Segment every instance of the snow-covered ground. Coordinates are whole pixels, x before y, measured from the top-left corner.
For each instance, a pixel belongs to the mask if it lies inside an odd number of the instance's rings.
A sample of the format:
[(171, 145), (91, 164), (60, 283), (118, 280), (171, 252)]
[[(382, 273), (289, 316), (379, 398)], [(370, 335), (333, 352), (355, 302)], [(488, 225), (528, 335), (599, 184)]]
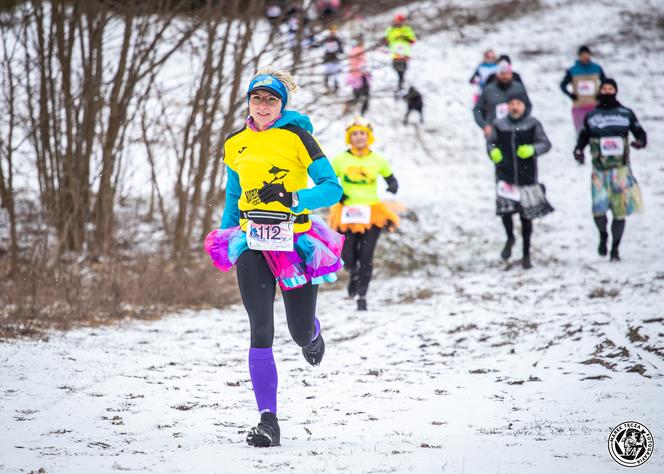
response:
[[(654, 455), (636, 473), (664, 472), (664, 258), (661, 253), (664, 224), (664, 163), (660, 151), (664, 145), (664, 97), (656, 82), (664, 71), (662, 40), (654, 28), (630, 37), (626, 29), (647, 15), (662, 18), (664, 7), (657, 1), (572, 2), (540, 0), (538, 9), (485, 30), (479, 26), (427, 36), (417, 45), (408, 76), (425, 95), (426, 124), (401, 126), (402, 105), (385, 95), (372, 101), (369, 117), (376, 123), (377, 147), (391, 161), (401, 185), (399, 199), (419, 216), (418, 222), (406, 220), (401, 233), (384, 238), (379, 251), (400, 259), (415, 242), (432, 262), (388, 279), (387, 271), (378, 272), (370, 292), (370, 312), (356, 313), (340, 288), (321, 292), (319, 310), (328, 349), (322, 367), (308, 367), (286, 330), (282, 306), (277, 302), (275, 350), (280, 377), (279, 408), (283, 447), (266, 450), (250, 449), (244, 442), (247, 429), (258, 421), (246, 364), (249, 325), (240, 305), (223, 311), (185, 312), (157, 321), (51, 335), (48, 341), (12, 341), (0, 345), (0, 472), (107, 472), (127, 470), (158, 472), (433, 472), (476, 473), (623, 472), (608, 455), (607, 440), (612, 427), (627, 419), (644, 423), (655, 436)], [(483, 49), (490, 46), (510, 54), (528, 89), (534, 109), (555, 147), (540, 160), (540, 177), (557, 212), (535, 222), (533, 269), (525, 272), (518, 264), (520, 239), (516, 239), (516, 264), (506, 266), (497, 259), (504, 238), (499, 219), (494, 216), (493, 171), (469, 111), (471, 90), (466, 82)], [(568, 101), (557, 87), (579, 44), (588, 42), (597, 51), (596, 58), (619, 83), (619, 100), (634, 109), (649, 135), (649, 148), (633, 153), (633, 168), (644, 193), (645, 213), (628, 218), (620, 263), (612, 264), (596, 255), (597, 236), (590, 214), (589, 166), (577, 166), (571, 156), (574, 140)], [(342, 150), (343, 121), (330, 121), (338, 112), (314, 114), (321, 142), (330, 155)], [(375, 74), (374, 89), (388, 90), (395, 80), (390, 69)], [(388, 57), (376, 51), (373, 61), (386, 61)]]

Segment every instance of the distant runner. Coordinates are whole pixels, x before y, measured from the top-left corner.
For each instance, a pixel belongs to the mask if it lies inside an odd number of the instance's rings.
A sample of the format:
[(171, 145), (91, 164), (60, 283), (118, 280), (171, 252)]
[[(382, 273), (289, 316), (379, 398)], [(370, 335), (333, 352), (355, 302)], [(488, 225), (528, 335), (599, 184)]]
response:
[(472, 84), (478, 87), (477, 91), (473, 99), (473, 103), (476, 103), (480, 95), (482, 90), (486, 84), (487, 79), (496, 72), (497, 65), (496, 62), (496, 53), (491, 49), (489, 49), (484, 52), (483, 61), (475, 70), (469, 81)]
[(341, 69), (340, 58), (344, 51), (343, 44), (337, 34), (337, 29), (333, 24), (329, 29), (329, 35), (321, 42), (324, 52), (323, 61), (326, 90), (337, 92), (339, 88), (339, 76)]
[(398, 191), (398, 183), (387, 161), (380, 155), (370, 149), (374, 140), (373, 129), (370, 123), (361, 117), (357, 117), (346, 127), (346, 143), (351, 146), (347, 151), (335, 157), (332, 162), (335, 173), (340, 178), (344, 192), (340, 203), (330, 209), (330, 224), (333, 229), (345, 234), (345, 239), (342, 256), (346, 270), (350, 273), (348, 292), (349, 297), (356, 298), (358, 311), (367, 310), (366, 296), (372, 275), (374, 251), (382, 229), (394, 230), (399, 224), (399, 216), (385, 204), (381, 202), (378, 196), (378, 178), (383, 177), (388, 185), (387, 191), (394, 194)]
[(505, 61), (500, 61), (497, 66), (496, 80), (491, 82), (485, 86), (473, 110), (474, 117), (477, 124), (483, 131), (486, 138), (491, 134), (493, 120), (505, 118), (508, 114), (508, 96), (514, 93), (522, 95), (526, 104), (525, 115), (529, 115), (532, 107), (525, 88), (522, 83), (515, 80), (510, 62)]
[[(573, 121), (576, 133), (578, 134), (583, 126), (585, 116), (595, 108), (599, 85), (604, 80), (605, 75), (601, 66), (591, 60), (591, 53), (589, 48), (585, 45), (578, 48), (578, 58), (574, 65), (568, 69), (560, 85), (561, 90), (573, 101), (572, 112)], [(570, 92), (568, 86), (572, 84), (572, 91)]]
[(620, 261), (619, 246), (625, 227), (625, 217), (643, 209), (643, 202), (641, 192), (630, 166), (630, 152), (629, 131), (635, 138), (630, 145), (637, 150), (647, 146), (647, 135), (632, 110), (622, 105), (616, 98), (618, 87), (616, 81), (607, 77), (600, 84), (597, 107), (586, 115), (574, 153), (575, 158), (581, 165), (584, 161), (584, 148), (589, 142), (592, 159), (593, 169), (591, 177), (592, 188), (592, 213), (600, 235), (598, 250), (599, 255), (606, 256), (608, 235), (607, 229), (608, 221), (606, 214), (610, 209), (613, 216), (611, 227), (612, 241), (610, 255), (610, 261)]
[(398, 85), (397, 90), (402, 90), (404, 83), (405, 74), (412, 52), (412, 46), (416, 41), (416, 36), (413, 28), (406, 23), (407, 19), (406, 15), (399, 13), (394, 16), (393, 24), (385, 31), (385, 41), (391, 54), (393, 67), (397, 73), (398, 77)]
[(515, 242), (512, 215), (518, 212), (521, 220), (523, 244), (522, 265), (525, 270), (532, 267), (530, 256), (530, 242), (532, 231), (532, 219), (543, 216), (553, 211), (544, 194), (544, 186), (538, 182), (537, 158), (550, 150), (551, 146), (540, 122), (526, 113), (526, 105), (527, 97), (521, 91), (514, 91), (509, 94), (507, 103), (508, 109), (507, 117), (495, 120), (487, 142), (487, 146), (490, 158), (496, 166), (497, 198), (497, 215), (501, 216), (507, 236), (507, 240), (501, 253), (501, 259), (508, 260), (511, 256), (512, 248)]

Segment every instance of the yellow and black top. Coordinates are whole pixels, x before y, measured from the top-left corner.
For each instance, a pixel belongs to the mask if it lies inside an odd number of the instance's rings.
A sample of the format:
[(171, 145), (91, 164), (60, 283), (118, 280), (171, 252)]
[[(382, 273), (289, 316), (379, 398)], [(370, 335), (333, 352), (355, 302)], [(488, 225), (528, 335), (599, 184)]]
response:
[[(238, 195), (237, 204), (240, 227), (245, 228), (247, 219), (240, 216), (247, 211), (270, 211), (296, 215), (307, 215), (311, 210), (301, 198), (298, 207), (288, 208), (277, 201), (265, 203), (260, 200), (258, 190), (267, 184), (282, 183), (288, 192), (294, 192), (306, 189), (308, 184), (308, 168), (315, 161), (325, 157), (315, 138), (305, 129), (293, 124), (286, 125), (258, 132), (246, 126), (228, 136), (224, 145), (225, 156), (224, 161), (229, 169), (229, 187), (233, 186), (237, 187)], [(298, 233), (307, 231), (311, 225), (310, 221), (301, 222), (299, 218), (294, 225), (294, 231)], [(233, 183), (231, 179), (237, 179), (238, 183)]]

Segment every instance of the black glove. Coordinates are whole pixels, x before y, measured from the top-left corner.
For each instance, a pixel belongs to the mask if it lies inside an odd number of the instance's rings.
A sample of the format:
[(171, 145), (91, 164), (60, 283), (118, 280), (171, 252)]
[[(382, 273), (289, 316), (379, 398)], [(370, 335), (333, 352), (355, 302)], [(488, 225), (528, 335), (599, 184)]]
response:
[(293, 202), (292, 197), (292, 193), (287, 191), (282, 183), (272, 184), (268, 184), (264, 181), (264, 185), (258, 192), (259, 198), (264, 203), (268, 203), (278, 201), (286, 207), (288, 208), (292, 207)]
[(389, 192), (393, 194), (396, 194), (398, 190), (398, 183), (394, 175), (391, 175), (385, 178), (385, 179), (388, 185), (387, 190), (387, 192)]
[(570, 93), (569, 95), (570, 99), (573, 99), (571, 100), (576, 101), (578, 98), (577, 94), (573, 93)]
[(340, 197), (339, 203), (343, 203), (342, 204), (347, 200), (349, 196), (344, 193), (343, 195), (342, 193), (341, 199)]
[(584, 164), (585, 158), (583, 151), (584, 150), (579, 149), (575, 149), (574, 152), (574, 158), (580, 165)]
[(636, 149), (640, 149), (645, 148), (646, 144), (639, 140), (635, 140), (631, 142), (630, 145)]

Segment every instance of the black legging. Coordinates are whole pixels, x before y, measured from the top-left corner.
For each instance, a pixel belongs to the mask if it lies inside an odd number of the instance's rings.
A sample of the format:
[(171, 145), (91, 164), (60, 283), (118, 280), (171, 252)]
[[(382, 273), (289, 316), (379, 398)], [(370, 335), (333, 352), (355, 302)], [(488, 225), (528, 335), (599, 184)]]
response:
[(398, 75), (398, 89), (402, 89), (403, 87), (404, 78), (408, 63), (406, 59), (393, 59), (393, 67)]
[(369, 105), (369, 86), (364, 86), (357, 89), (353, 89), (353, 94), (354, 102), (357, 103), (362, 102), (361, 111), (361, 115), (365, 115), (368, 109)]
[[(274, 333), (274, 301), (276, 289), (276, 281), (261, 251), (246, 250), (242, 253), (237, 262), (237, 278), (243, 304), (249, 316), (251, 335), (251, 348), (272, 348)], [(282, 291), (288, 326), (292, 338), (301, 348), (310, 343), (314, 335), (315, 328), (314, 324), (317, 294), (317, 285), (313, 285), (309, 282), (302, 287), (287, 291)]]
[[(614, 218), (611, 223), (612, 243), (612, 249), (618, 250), (620, 243), (625, 227), (625, 219), (616, 219)], [(605, 214), (601, 216), (595, 216), (594, 221), (600, 233), (600, 236), (605, 242), (608, 236), (607, 230), (608, 220)]]
[[(522, 216), (520, 216), (522, 227), (523, 251), (523, 255), (529, 255), (530, 245), (530, 241), (532, 233), (532, 220), (527, 219)], [(508, 239), (514, 241), (512, 214), (502, 215), (502, 220)]]
[(344, 266), (350, 274), (351, 280), (358, 281), (357, 294), (360, 298), (366, 296), (371, 278), (373, 267), (373, 258), (374, 252), (381, 230), (379, 227), (373, 226), (363, 233), (345, 232), (345, 240), (342, 252), (342, 258), (344, 261)]

